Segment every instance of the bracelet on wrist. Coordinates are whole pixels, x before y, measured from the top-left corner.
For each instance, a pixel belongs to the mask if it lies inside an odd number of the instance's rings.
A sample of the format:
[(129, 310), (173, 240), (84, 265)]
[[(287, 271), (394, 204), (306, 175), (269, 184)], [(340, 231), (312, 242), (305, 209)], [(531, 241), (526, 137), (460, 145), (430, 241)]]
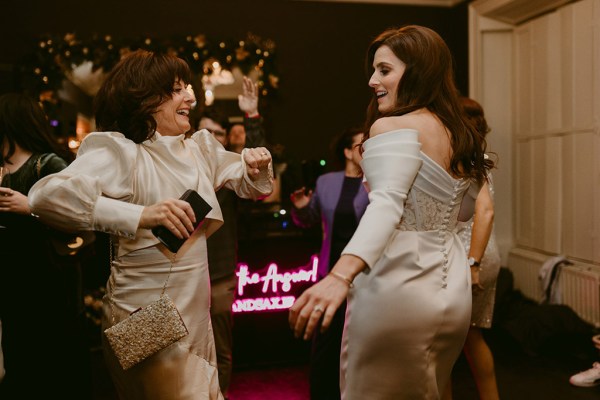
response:
[(333, 271), (332, 271), (328, 274), (335, 278), (342, 281), (347, 284), (349, 288), (353, 288), (354, 287), (353, 282), (349, 279), (338, 273)]

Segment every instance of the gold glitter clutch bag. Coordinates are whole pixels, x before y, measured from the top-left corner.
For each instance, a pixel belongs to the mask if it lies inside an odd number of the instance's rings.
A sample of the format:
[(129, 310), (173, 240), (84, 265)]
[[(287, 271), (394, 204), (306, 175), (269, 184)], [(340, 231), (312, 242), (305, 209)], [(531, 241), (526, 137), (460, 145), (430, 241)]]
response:
[[(167, 285), (175, 260), (175, 254), (173, 254), (168, 275), (162, 289), (159, 299), (131, 313), (129, 317), (115, 324), (115, 316), (113, 296), (114, 283), (111, 285), (110, 300), (113, 326), (103, 331), (123, 370), (129, 369), (150, 356), (188, 335), (188, 331), (180, 314), (171, 298), (165, 293)], [(113, 245), (111, 237), (110, 244), (110, 260), (112, 268), (113, 254)]]
[(109, 343), (124, 370), (128, 369), (155, 353), (167, 347), (187, 335), (188, 331), (175, 305), (169, 296), (164, 294), (159, 299), (132, 313), (129, 317), (107, 329), (104, 332)]

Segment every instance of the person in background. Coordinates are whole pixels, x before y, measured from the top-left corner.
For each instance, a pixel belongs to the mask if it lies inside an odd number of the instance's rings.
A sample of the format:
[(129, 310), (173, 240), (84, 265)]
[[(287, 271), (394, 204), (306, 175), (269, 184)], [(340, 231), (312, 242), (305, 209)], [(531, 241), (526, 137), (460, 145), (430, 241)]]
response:
[[(297, 226), (308, 228), (320, 223), (323, 230), (323, 236), (318, 267), (318, 279), (325, 277), (339, 258), (342, 251), (352, 236), (368, 204), (368, 195), (362, 183), (362, 173), (359, 162), (361, 158), (359, 149), (363, 134), (359, 128), (351, 128), (336, 137), (333, 146), (337, 160), (343, 169), (339, 171), (327, 173), (318, 177), (314, 191), (308, 191), (304, 188), (294, 191), (291, 196), (293, 207), (291, 211), (292, 219)], [(329, 329), (324, 332), (316, 331), (313, 336), (310, 365), (310, 395), (312, 400), (340, 400), (339, 378), (341, 343), (345, 319), (346, 305), (342, 303), (333, 318)]]
[[(501, 261), (493, 230), (494, 210), (492, 176), (488, 173), (487, 180), (483, 185), (475, 201), (475, 213), (472, 219), (460, 225), (458, 233), (467, 252), (472, 284), (472, 306), (471, 323), (463, 350), (475, 380), (480, 400), (498, 400), (499, 396), (492, 353), (484, 338), (482, 330), (491, 328), (492, 323), (496, 289), (496, 284), (501, 265)], [(490, 130), (484, 115), (483, 109), (479, 103), (470, 98), (462, 97), (461, 101), (466, 115), (484, 138)], [(450, 381), (444, 396), (444, 400), (448, 400), (452, 398)]]
[(69, 154), (58, 146), (51, 133), (51, 129), (45, 113), (39, 103), (23, 94), (11, 93), (0, 96), (0, 253), (0, 319), (2, 323), (1, 343), (6, 373), (0, 387), (0, 399), (39, 399), (44, 398), (91, 399), (91, 380), (90, 357), (84, 313), (80, 264), (77, 259), (65, 259), (53, 253), (52, 241), (54, 233), (32, 216), (28, 201), (29, 189), (40, 179), (63, 170), (71, 159)]
[[(264, 147), (246, 149), (240, 154), (229, 152), (205, 129), (186, 136), (190, 129), (189, 112), (196, 99), (190, 90), (191, 72), (187, 62), (175, 56), (140, 50), (128, 54), (110, 71), (95, 98), (95, 119), (100, 131), (88, 134), (82, 142), (75, 160), (63, 171), (41, 180), (30, 190), (30, 209), (44, 221), (62, 229), (96, 230), (110, 233), (114, 247), (111, 271), (103, 304), (103, 331), (123, 320), (136, 310), (158, 300), (164, 287), (180, 313), (189, 333), (177, 342), (157, 352), (128, 370), (123, 370), (104, 334), (103, 347), (106, 364), (120, 398), (129, 400), (180, 399), (223, 400), (219, 387), (215, 350), (210, 317), (210, 291), (206, 239), (221, 226), (223, 218), (214, 191), (225, 185), (243, 198), (258, 198), (268, 195), (272, 189), (271, 155)], [(190, 204), (178, 198), (188, 189), (195, 189), (212, 208), (198, 229), (194, 229), (195, 216)], [(176, 254), (171, 253), (152, 233), (151, 229), (162, 225), (177, 237), (186, 241)]]
[[(586, 370), (577, 373), (571, 376), (569, 379), (570, 384), (579, 387), (591, 387), (595, 386), (600, 385), (600, 361), (597, 361), (592, 364), (592, 367)], [(594, 347), (600, 351), (600, 334), (597, 334), (592, 337), (592, 341), (594, 345)]]
[(214, 137), (218, 141), (227, 149), (228, 140), (227, 133), (229, 126), (229, 121), (226, 115), (224, 114), (218, 109), (212, 107), (204, 110), (201, 117), (198, 125), (198, 129), (207, 129)]
[(369, 204), (354, 234), (328, 275), (302, 293), (290, 309), (290, 325), (296, 336), (308, 340), (321, 323), (321, 330), (327, 330), (337, 310), (348, 295), (348, 301), (340, 364), (341, 397), (345, 400), (438, 399), (443, 393), (467, 335), (471, 313), (471, 290), (465, 250), (456, 232), (458, 221), (466, 221), (472, 216), (474, 204), (465, 194), (469, 191), (478, 192), (494, 162), (485, 158), (485, 140), (469, 122), (462, 109), (453, 76), (452, 55), (444, 41), (435, 31), (422, 26), (410, 25), (384, 31), (372, 41), (367, 53), (367, 65), (371, 74), (369, 82), (373, 95), (368, 109), (361, 165), (369, 190)]
[[(230, 384), (233, 365), (232, 354), (233, 344), (232, 327), (233, 321), (232, 308), (237, 281), (236, 273), (237, 261), (237, 247), (238, 195), (227, 188), (222, 188), (217, 191), (216, 196), (223, 214), (223, 226), (207, 240), (208, 258), (211, 286), (211, 306), (210, 310), (216, 349), (220, 388), (226, 399)], [(248, 78), (244, 76), (243, 87), (243, 92), (238, 98), (239, 109), (245, 113), (244, 124), (229, 124), (227, 118), (217, 112), (205, 113), (198, 127), (208, 129), (221, 144), (230, 151), (241, 153), (245, 147), (265, 146), (265, 136), (258, 111), (258, 86)]]

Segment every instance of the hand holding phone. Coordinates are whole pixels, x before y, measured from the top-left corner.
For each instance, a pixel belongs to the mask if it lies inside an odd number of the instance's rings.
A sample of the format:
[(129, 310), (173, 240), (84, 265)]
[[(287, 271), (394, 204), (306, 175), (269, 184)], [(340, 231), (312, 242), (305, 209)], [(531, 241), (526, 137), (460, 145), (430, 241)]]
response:
[[(196, 220), (194, 224), (194, 229), (196, 229), (212, 209), (212, 208), (195, 190), (189, 189), (180, 197), (180, 199), (188, 202), (191, 206), (194, 212)], [(173, 253), (177, 252), (186, 240), (187, 239), (177, 237), (169, 230), (165, 227), (161, 225), (152, 229), (153, 234)]]

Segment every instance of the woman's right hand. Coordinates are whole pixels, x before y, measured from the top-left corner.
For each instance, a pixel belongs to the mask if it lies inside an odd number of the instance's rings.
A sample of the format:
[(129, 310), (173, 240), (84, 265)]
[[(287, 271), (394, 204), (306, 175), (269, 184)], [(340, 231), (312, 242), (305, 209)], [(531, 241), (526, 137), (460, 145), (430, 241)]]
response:
[(27, 196), (15, 190), (8, 188), (4, 187), (0, 187), (0, 212), (10, 212), (25, 215), (29, 215), (31, 211), (28, 204), (28, 200)]
[(296, 338), (302, 337), (305, 341), (310, 339), (321, 320), (321, 333), (328, 329), (337, 310), (346, 298), (349, 291), (353, 286), (354, 277), (367, 267), (365, 262), (357, 256), (349, 254), (344, 254), (338, 260), (328, 275), (318, 282), (303, 292), (289, 309), (289, 324)]
[(177, 237), (181, 239), (187, 239), (194, 230), (194, 224), (196, 220), (193, 210), (189, 203), (185, 201), (177, 199), (168, 199), (153, 205), (144, 207), (138, 227), (144, 229), (151, 229), (161, 225), (165, 227)]
[(302, 338), (309, 341), (321, 321), (321, 327), (320, 331), (323, 332), (328, 329), (337, 310), (348, 295), (349, 286), (338, 279), (328, 275), (302, 293), (289, 310), (289, 324), (296, 338)]
[(291, 193), (290, 198), (294, 206), (299, 209), (306, 207), (309, 203), (312, 197), (313, 192), (312, 190), (306, 191), (305, 186)]

